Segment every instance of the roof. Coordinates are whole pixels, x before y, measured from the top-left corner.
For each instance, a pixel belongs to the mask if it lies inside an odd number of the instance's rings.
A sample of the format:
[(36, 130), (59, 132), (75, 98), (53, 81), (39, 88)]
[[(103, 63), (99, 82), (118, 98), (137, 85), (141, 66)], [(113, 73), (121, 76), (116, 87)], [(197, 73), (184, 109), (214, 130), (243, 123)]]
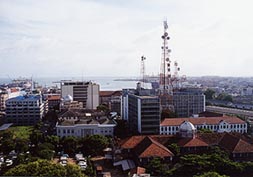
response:
[(61, 98), (61, 96), (59, 95), (48, 95), (47, 99), (50, 101), (56, 100), (60, 100)]
[(116, 122), (113, 120), (109, 120), (109, 119), (105, 117), (101, 119), (98, 119), (100, 120), (94, 118), (90, 118), (68, 119), (60, 121), (58, 125), (62, 126), (66, 126), (81, 125), (85, 125), (83, 124), (90, 125), (116, 125)]
[(36, 101), (40, 99), (42, 97), (39, 95), (26, 95), (24, 96), (19, 96), (8, 99), (7, 101), (25, 101), (23, 100), (30, 101)]
[(130, 170), (130, 173), (131, 175), (136, 174), (138, 175), (145, 174), (146, 170), (145, 168), (141, 167), (138, 166), (138, 167)]
[(171, 152), (171, 151), (161, 144), (157, 142), (150, 137), (146, 136), (134, 149), (134, 150), (137, 154), (139, 158), (152, 157), (158, 157), (162, 158), (167, 157), (171, 157), (175, 155)]
[(7, 123), (9, 124), (5, 124), (1, 125), (0, 130), (0, 131), (8, 129), (9, 127), (13, 125), (13, 123)]
[(253, 153), (253, 145), (240, 138), (228, 133), (226, 133), (220, 141), (219, 144), (221, 147), (229, 151), (229, 152), (236, 153)]
[(133, 149), (140, 158), (155, 156), (162, 157), (170, 157), (175, 155), (163, 145), (155, 140), (152, 136), (132, 136), (124, 142), (122, 143), (121, 148), (126, 149)]
[(226, 121), (227, 123), (234, 124), (243, 124), (246, 122), (236, 117), (222, 116), (224, 117), (207, 117), (189, 118), (167, 118), (162, 121), (161, 126), (180, 126), (184, 121), (188, 121), (192, 123), (194, 125), (201, 125), (206, 124), (213, 125), (217, 125), (222, 121)]
[(145, 137), (146, 136), (133, 136), (124, 141), (123, 142), (121, 146), (122, 148), (127, 149), (131, 149), (133, 148), (142, 141)]
[(180, 126), (179, 130), (180, 129), (181, 130), (188, 131), (192, 131), (196, 130), (196, 129), (192, 123), (188, 121), (184, 121)]
[(179, 146), (182, 147), (198, 147), (209, 146), (207, 143), (200, 139), (201, 138), (195, 137), (197, 138), (187, 138), (181, 139), (178, 143)]
[(122, 91), (100, 91), (99, 94), (100, 97), (104, 97), (117, 96), (121, 96), (122, 95)]

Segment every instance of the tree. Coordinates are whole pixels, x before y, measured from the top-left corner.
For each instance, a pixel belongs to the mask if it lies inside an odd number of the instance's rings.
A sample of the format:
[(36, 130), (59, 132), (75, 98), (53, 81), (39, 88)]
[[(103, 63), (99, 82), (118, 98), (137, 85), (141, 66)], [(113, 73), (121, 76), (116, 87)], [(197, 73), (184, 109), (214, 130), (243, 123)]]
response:
[(179, 155), (180, 153), (180, 147), (175, 143), (173, 143), (168, 146), (168, 147), (175, 155)]
[(81, 150), (82, 150), (84, 154), (89, 155), (95, 156), (96, 155), (101, 155), (103, 153), (103, 149), (105, 149), (109, 144), (108, 138), (102, 135), (90, 135), (92, 136), (87, 136), (82, 139), (81, 142)]
[(160, 158), (155, 157), (155, 158), (151, 160), (149, 164), (146, 166), (147, 172), (151, 174), (153, 176), (168, 176), (169, 168), (167, 164), (163, 163), (162, 162)]
[(39, 144), (37, 150), (37, 154), (40, 158), (50, 160), (52, 159), (55, 151), (54, 150), (54, 145), (50, 143), (42, 143), (44, 144)]
[(229, 176), (223, 175), (218, 174), (220, 173), (214, 172), (206, 172), (200, 175), (195, 175), (192, 177), (227, 177)]
[(109, 111), (109, 107), (108, 106), (104, 104), (99, 104), (101, 105), (97, 106), (97, 110), (102, 111), (106, 113), (110, 112)]
[(208, 88), (204, 93), (206, 97), (206, 99), (213, 99), (214, 97), (215, 91), (211, 89)]
[(69, 137), (63, 137), (60, 141), (60, 143), (62, 147), (64, 152), (68, 154), (74, 154), (76, 152), (78, 144), (78, 138), (71, 136), (67, 136)]
[(114, 130), (114, 135), (120, 138), (126, 138), (128, 134), (127, 121), (125, 120), (116, 120), (117, 124), (117, 125)]
[(166, 118), (176, 118), (177, 116), (177, 114), (171, 110), (169, 109), (163, 109), (161, 113), (161, 118), (162, 120)]
[(29, 149), (29, 140), (25, 139), (16, 139), (15, 144), (15, 151), (19, 153), (23, 153), (28, 151)]
[(84, 177), (84, 175), (79, 167), (75, 165), (68, 165), (64, 167), (59, 164), (55, 164), (49, 161), (45, 160), (38, 160), (34, 162), (30, 162), (27, 164), (22, 164), (8, 170), (4, 175), (5, 176), (70, 176), (77, 177), (79, 176)]

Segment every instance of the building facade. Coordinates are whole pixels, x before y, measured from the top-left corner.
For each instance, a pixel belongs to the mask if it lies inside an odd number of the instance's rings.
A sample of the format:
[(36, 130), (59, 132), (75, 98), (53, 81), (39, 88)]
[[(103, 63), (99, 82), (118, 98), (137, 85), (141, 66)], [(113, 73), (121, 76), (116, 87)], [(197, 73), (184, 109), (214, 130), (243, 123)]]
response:
[(6, 102), (6, 115), (5, 122), (8, 123), (12, 123), (15, 125), (34, 125), (40, 121), (46, 112), (45, 104), (44, 103), (41, 95), (26, 95), (24, 96), (20, 96), (8, 99)]
[(6, 92), (1, 92), (0, 95), (0, 112), (5, 110), (6, 108), (6, 102), (8, 98), (8, 93)]
[(132, 90), (123, 90), (122, 107), (122, 114), (124, 119), (128, 121), (129, 128), (132, 133), (139, 134), (159, 134), (160, 118), (160, 100), (158, 96), (154, 96), (150, 94), (141, 94), (137, 92), (136, 93)]
[(99, 100), (100, 104), (104, 104), (108, 106), (109, 110), (113, 112), (117, 112), (119, 115), (121, 112), (121, 100), (122, 92), (120, 91), (100, 91), (99, 96)]
[(186, 90), (181, 90), (173, 92), (173, 97), (172, 95), (173, 101), (174, 110), (178, 117), (189, 117), (195, 114), (197, 114), (205, 111), (205, 96), (200, 90), (194, 89), (184, 89)]
[(181, 125), (185, 123), (185, 122), (189, 122), (193, 125), (196, 130), (203, 129), (208, 129), (214, 132), (230, 132), (247, 133), (247, 123), (244, 121), (236, 117), (232, 117), (225, 116), (221, 117), (208, 117), (188, 118), (172, 118), (164, 119), (161, 124), (160, 129), (160, 134), (165, 135), (174, 135), (178, 133)]
[(73, 97), (73, 101), (83, 102), (83, 107), (87, 109), (96, 109), (99, 104), (99, 85), (91, 82), (86, 82), (76, 81), (78, 82), (72, 81), (68, 81), (66, 82), (62, 82), (61, 85), (61, 97), (63, 98), (69, 95)]
[(66, 120), (58, 122), (56, 126), (57, 136), (61, 137), (68, 136), (80, 137), (84, 137), (88, 135), (96, 135), (96, 134), (100, 135), (109, 136), (113, 136), (114, 132), (114, 128), (116, 125), (116, 123), (112, 120), (106, 119), (98, 121), (94, 119), (91, 118), (87, 119), (77, 119), (73, 118), (73, 119)]

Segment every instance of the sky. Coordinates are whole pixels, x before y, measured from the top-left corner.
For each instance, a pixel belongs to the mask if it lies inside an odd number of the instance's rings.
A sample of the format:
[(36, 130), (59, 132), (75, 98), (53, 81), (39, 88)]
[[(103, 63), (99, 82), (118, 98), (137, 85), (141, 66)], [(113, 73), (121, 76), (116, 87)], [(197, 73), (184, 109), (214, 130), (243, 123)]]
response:
[(253, 76), (253, 26), (253, 10), (253, 1), (249, 0), (129, 0), (20, 0), (0, 0), (0, 77), (16, 77), (20, 76), (51, 77), (71, 76), (75, 77), (82, 76), (140, 76), (142, 54), (146, 57), (145, 66), (146, 73), (151, 75), (160, 73), (163, 20), (167, 19), (169, 37), (170, 35), (169, 45), (171, 49), (170, 60), (178, 62), (181, 69), (179, 75), (194, 76), (205, 76), (209, 75), (224, 76)]

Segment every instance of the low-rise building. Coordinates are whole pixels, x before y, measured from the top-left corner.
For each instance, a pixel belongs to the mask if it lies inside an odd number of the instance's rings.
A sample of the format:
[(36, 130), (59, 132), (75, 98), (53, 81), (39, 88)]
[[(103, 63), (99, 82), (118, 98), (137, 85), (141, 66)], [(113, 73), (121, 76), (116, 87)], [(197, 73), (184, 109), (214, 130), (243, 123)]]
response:
[(160, 134), (165, 135), (174, 135), (178, 133), (179, 131), (180, 126), (186, 122), (190, 122), (197, 130), (202, 129), (208, 129), (214, 132), (230, 132), (247, 133), (247, 123), (244, 121), (236, 117), (224, 116), (220, 116), (222, 117), (207, 117), (187, 118), (168, 118), (163, 120), (160, 125)]
[(56, 126), (57, 135), (61, 137), (68, 136), (83, 137), (87, 135), (94, 135), (96, 134), (108, 136), (113, 136), (114, 132), (114, 127), (116, 126), (116, 122), (104, 116), (96, 115), (91, 114), (93, 113), (85, 113), (85, 110), (68, 110), (59, 115), (59, 120)]

